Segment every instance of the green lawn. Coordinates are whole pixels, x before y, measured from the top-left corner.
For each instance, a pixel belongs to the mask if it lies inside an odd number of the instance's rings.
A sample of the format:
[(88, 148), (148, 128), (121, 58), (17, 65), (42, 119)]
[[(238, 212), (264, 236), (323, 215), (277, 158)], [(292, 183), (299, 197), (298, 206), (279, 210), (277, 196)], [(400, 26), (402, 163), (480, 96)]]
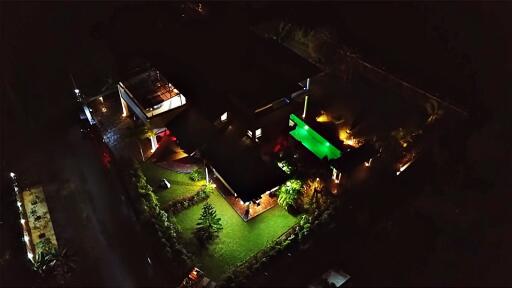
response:
[[(180, 173), (162, 168), (152, 163), (147, 162), (142, 165), (143, 174), (147, 177), (148, 183), (153, 189), (161, 206), (164, 206), (171, 202), (184, 197), (192, 195), (202, 187), (205, 183), (205, 179), (195, 182), (190, 179), (188, 174)], [(159, 187), (159, 183), (162, 178), (166, 179), (170, 182), (171, 186), (169, 189), (163, 189)]]
[(207, 248), (201, 249), (192, 235), (201, 211), (202, 204), (196, 205), (182, 212), (175, 217), (182, 230), (185, 248), (194, 255), (197, 267), (205, 272), (207, 276), (217, 281), (227, 272), (234, 267), (259, 251), (286, 231), (297, 222), (297, 218), (291, 215), (278, 205), (253, 219), (248, 222), (244, 222), (241, 218), (216, 190), (208, 200), (216, 209), (224, 228), (221, 232), (218, 239), (214, 240)]

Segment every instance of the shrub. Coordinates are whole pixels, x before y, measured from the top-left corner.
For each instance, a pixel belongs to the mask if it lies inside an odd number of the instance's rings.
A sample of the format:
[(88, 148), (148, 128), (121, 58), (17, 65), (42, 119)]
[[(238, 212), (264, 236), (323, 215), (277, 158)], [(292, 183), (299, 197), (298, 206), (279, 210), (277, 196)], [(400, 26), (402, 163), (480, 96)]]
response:
[(302, 181), (297, 179), (293, 179), (289, 180), (278, 189), (278, 203), (282, 206), (286, 208), (288, 208), (293, 205), (295, 204), (296, 200), (297, 200), (302, 187)]
[(202, 170), (203, 169), (197, 168), (190, 173), (189, 178), (193, 181), (198, 181), (202, 179), (203, 179), (203, 175)]
[(175, 220), (172, 214), (169, 214), (160, 209), (156, 196), (153, 192), (151, 186), (147, 185), (146, 178), (141, 171), (140, 167), (136, 167), (135, 175), (134, 179), (136, 183), (139, 193), (141, 196), (141, 206), (148, 221), (152, 223), (156, 230), (156, 234), (159, 238), (164, 251), (166, 251), (166, 255), (174, 262), (179, 262), (181, 259), (181, 266), (186, 265), (188, 266), (190, 262), (190, 254), (177, 242), (177, 233), (180, 229)]
[(211, 191), (213, 191), (213, 186), (208, 184), (204, 186), (193, 195), (180, 199), (171, 203), (167, 206), (167, 211), (168, 211), (173, 214), (176, 214), (188, 208), (209, 198)]
[(292, 172), (292, 168), (290, 164), (286, 161), (281, 161), (277, 163), (280, 168), (287, 174), (290, 174)]

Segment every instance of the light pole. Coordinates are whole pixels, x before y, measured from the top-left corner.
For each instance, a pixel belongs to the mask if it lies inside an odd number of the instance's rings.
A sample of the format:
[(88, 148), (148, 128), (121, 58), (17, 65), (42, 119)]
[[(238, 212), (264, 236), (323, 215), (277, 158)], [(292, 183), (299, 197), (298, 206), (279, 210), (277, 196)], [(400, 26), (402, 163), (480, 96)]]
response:
[(305, 119), (307, 110), (308, 98), (310, 97), (307, 95), (306, 94), (305, 99), (303, 113), (302, 118)]
[(206, 164), (205, 165), (205, 170), (206, 180), (206, 184), (210, 183), (209, 182), (209, 178), (208, 171)]
[(73, 86), (75, 95), (76, 95), (78, 103), (79, 102), (83, 101), (81, 93), (77, 86), (76, 82), (72, 74), (70, 72), (70, 76)]

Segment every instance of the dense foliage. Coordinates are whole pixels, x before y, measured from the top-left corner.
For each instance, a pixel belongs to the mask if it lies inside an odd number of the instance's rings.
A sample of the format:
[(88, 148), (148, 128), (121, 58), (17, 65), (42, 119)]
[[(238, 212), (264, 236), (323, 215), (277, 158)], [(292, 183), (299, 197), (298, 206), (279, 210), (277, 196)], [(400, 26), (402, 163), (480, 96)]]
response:
[(284, 173), (290, 174), (292, 172), (292, 168), (290, 164), (286, 161), (282, 160), (284, 161), (281, 161), (277, 163), (280, 168), (284, 171), (286, 172)]
[(53, 244), (49, 238), (45, 238), (37, 243), (36, 246), (38, 252), (35, 256), (34, 263), (34, 269), (47, 279), (50, 278), (57, 281), (57, 283), (64, 284), (69, 278), (76, 268), (75, 262), (76, 258), (72, 257), (67, 249), (59, 249)]
[(323, 181), (318, 178), (311, 178), (306, 180), (301, 191), (299, 201), (301, 206), (307, 211), (312, 212), (316, 210), (321, 209), (327, 204), (329, 198), (327, 196), (326, 187)]
[(136, 167), (135, 176), (135, 180), (139, 192), (142, 198), (142, 207), (144, 216), (146, 220), (153, 224), (161, 241), (161, 244), (168, 257), (172, 259), (175, 265), (183, 267), (189, 266), (190, 260), (190, 256), (186, 250), (179, 244), (177, 237), (179, 231), (179, 227), (177, 224), (173, 215), (161, 210), (156, 197), (150, 185), (147, 184), (146, 179), (141, 170), (140, 167)]
[(188, 197), (182, 198), (176, 201), (170, 203), (167, 207), (167, 211), (175, 215), (176, 214), (184, 210), (205, 200), (209, 198), (210, 195), (212, 190), (211, 185), (205, 185), (198, 191), (195, 194)]
[(299, 196), (299, 194), (302, 188), (302, 181), (297, 179), (292, 179), (290, 180), (289, 180), (278, 189), (278, 203), (282, 206), (286, 208), (290, 208), (289, 207), (294, 205), (297, 200)]
[(189, 176), (191, 180), (196, 182), (197, 181), (202, 180), (204, 177), (202, 169), (198, 168), (196, 168), (191, 172)]
[(57, 250), (55, 246), (48, 237), (36, 243), (36, 248), (38, 252), (35, 256), (34, 263), (34, 269), (39, 272), (43, 276), (48, 274), (52, 269), (55, 262)]

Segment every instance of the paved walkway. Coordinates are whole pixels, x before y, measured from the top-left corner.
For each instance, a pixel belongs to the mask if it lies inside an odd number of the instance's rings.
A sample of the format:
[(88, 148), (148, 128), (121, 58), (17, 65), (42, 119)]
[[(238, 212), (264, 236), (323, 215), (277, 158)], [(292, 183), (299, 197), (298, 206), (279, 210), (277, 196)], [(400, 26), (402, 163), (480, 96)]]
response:
[(177, 161), (169, 160), (170, 161), (166, 161), (157, 163), (157, 165), (163, 168), (171, 170), (176, 172), (183, 173), (190, 173), (194, 170), (199, 167), (197, 164), (191, 164), (181, 163)]

